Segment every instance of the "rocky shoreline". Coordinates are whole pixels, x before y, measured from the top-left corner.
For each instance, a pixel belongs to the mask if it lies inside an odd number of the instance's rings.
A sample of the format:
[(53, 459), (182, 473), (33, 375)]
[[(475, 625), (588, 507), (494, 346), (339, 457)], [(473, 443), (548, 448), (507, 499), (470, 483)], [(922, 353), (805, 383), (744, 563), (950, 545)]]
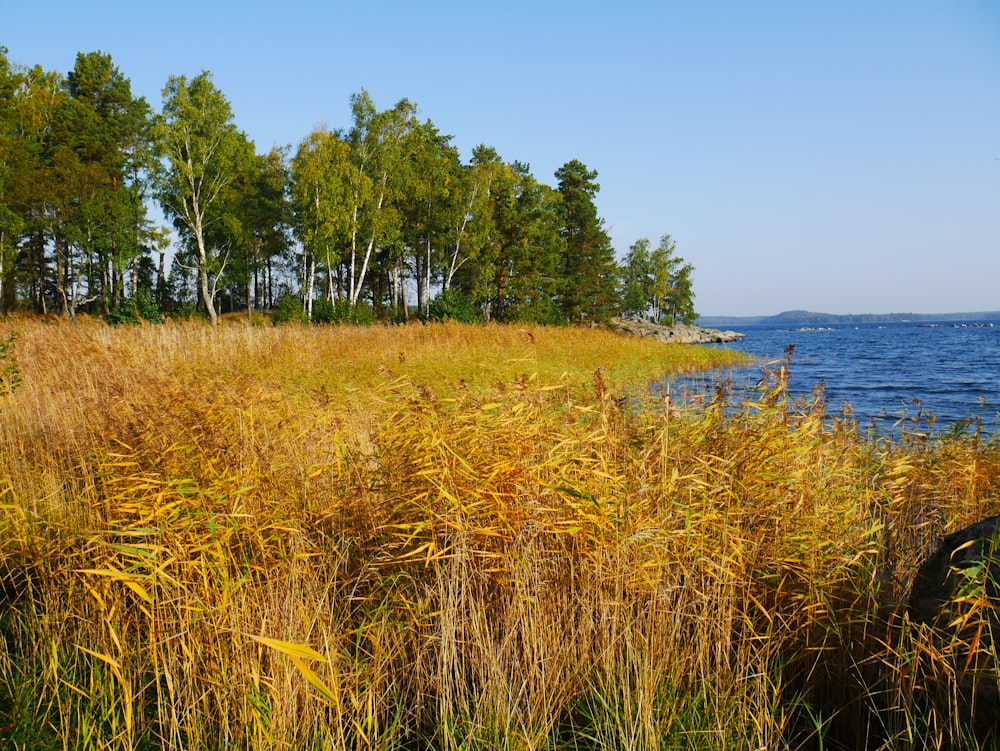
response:
[(692, 344), (722, 343), (735, 341), (744, 338), (744, 334), (736, 332), (704, 328), (696, 326), (662, 326), (645, 320), (634, 318), (613, 318), (609, 324), (612, 329), (626, 335), (652, 338), (669, 343)]

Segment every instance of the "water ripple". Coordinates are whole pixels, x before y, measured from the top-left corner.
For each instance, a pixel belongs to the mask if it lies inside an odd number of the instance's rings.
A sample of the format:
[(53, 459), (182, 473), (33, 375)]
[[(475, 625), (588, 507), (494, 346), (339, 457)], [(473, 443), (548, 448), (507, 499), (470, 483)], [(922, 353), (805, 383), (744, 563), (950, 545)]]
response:
[[(780, 359), (788, 346), (794, 344), (790, 389), (794, 395), (806, 395), (818, 384), (824, 384), (826, 398), (833, 412), (847, 402), (860, 422), (915, 415), (919, 409), (936, 417), (939, 428), (973, 417), (981, 418), (986, 429), (995, 432), (1000, 426), (1000, 327), (966, 324), (933, 325), (906, 323), (832, 326), (821, 330), (794, 330), (786, 327), (750, 326), (741, 330), (748, 335), (744, 339), (724, 346), (756, 355), (761, 362)], [(738, 385), (753, 385), (760, 377), (761, 365), (725, 374)]]

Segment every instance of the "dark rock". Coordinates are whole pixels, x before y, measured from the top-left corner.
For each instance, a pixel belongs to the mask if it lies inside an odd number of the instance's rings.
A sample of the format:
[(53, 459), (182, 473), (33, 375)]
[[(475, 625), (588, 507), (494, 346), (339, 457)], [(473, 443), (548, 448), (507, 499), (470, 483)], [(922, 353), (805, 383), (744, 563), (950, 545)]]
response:
[(992, 516), (943, 538), (934, 552), (919, 568), (912, 584), (908, 607), (911, 621), (931, 627), (926, 633), (934, 648), (933, 657), (928, 659), (924, 676), (930, 699), (940, 710), (963, 713), (966, 726), (972, 728), (981, 739), (1000, 737), (1000, 689), (996, 649), (1000, 644), (1000, 516)]
[(963, 586), (976, 576), (982, 573), (986, 596), (999, 605), (997, 583), (1000, 579), (1000, 547), (997, 543), (1000, 535), (1000, 516), (993, 516), (971, 525), (942, 539), (934, 553), (922, 564), (915, 575), (908, 604), (911, 620), (931, 625), (938, 621), (949, 603)]

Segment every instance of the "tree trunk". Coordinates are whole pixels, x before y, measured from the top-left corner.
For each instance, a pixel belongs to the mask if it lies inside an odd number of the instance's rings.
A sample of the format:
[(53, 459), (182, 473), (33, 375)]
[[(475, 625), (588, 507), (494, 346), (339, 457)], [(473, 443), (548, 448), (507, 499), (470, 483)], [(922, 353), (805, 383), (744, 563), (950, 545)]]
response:
[(426, 239), (426, 255), (424, 261), (423, 268), (418, 270), (417, 277), (417, 305), (418, 311), (427, 314), (429, 290), (430, 289), (431, 245), (430, 238)]
[(66, 289), (66, 242), (57, 236), (54, 239), (56, 266), (56, 286), (60, 295), (61, 304), (60, 315), (64, 315), (68, 313), (68, 309)]
[(218, 325), (218, 314), (215, 307), (214, 300), (214, 289), (210, 288), (207, 268), (208, 262), (204, 239), (200, 225), (196, 232), (196, 238), (198, 249), (198, 261), (199, 289), (213, 328)]
[(0, 315), (7, 309), (6, 302), (6, 289), (7, 287), (6, 270), (4, 262), (5, 249), (4, 251), (5, 237), (5, 233), (0, 230)]
[(312, 321), (312, 307), (314, 291), (315, 269), (315, 257), (311, 257), (308, 275), (308, 279), (307, 290), (305, 300), (305, 311), (307, 315), (307, 320)]
[(204, 264), (199, 266), (199, 292), (206, 307), (212, 327), (218, 326), (218, 317), (210, 291), (209, 286), (207, 269)]
[(158, 306), (162, 309), (166, 294), (165, 259), (166, 252), (162, 250), (159, 253), (159, 261), (157, 269), (156, 292), (156, 298)]
[(406, 265), (403, 261), (402, 255), (399, 259), (399, 303), (403, 310), (403, 319), (409, 318), (410, 314), (410, 302), (406, 298)]

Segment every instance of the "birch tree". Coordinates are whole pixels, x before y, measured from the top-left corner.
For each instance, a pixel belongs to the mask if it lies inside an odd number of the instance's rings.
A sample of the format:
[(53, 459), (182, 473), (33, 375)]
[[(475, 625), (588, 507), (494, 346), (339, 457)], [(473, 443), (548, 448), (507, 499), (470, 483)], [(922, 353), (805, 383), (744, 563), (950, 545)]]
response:
[(303, 286), (307, 310), (313, 295), (312, 287), (317, 259), (326, 269), (324, 296), (331, 301), (344, 295), (341, 271), (344, 239), (352, 232), (352, 218), (357, 216), (358, 206), (351, 203), (353, 168), (351, 162), (351, 149), (347, 142), (336, 133), (321, 127), (309, 134), (299, 147), (291, 163), (291, 195), (296, 218), (294, 230), (303, 248), (302, 264)]
[[(397, 285), (405, 293), (402, 274), (411, 267), (417, 284), (417, 309), (427, 313), (433, 270), (440, 265), (438, 256), (454, 221), (462, 167), (457, 149), (450, 144), (451, 136), (442, 135), (431, 121), (427, 120), (412, 130), (408, 137), (410, 143), (407, 153), (410, 164), (405, 176), (401, 199), (404, 231), (403, 254), (398, 260)], [(406, 261), (408, 251), (410, 263)]]
[(651, 242), (646, 238), (642, 238), (635, 242), (630, 248), (625, 260), (625, 265), (621, 268), (622, 306), (623, 312), (627, 314), (638, 314), (649, 317), (650, 302), (652, 298), (652, 269), (650, 255)]
[(632, 245), (621, 273), (623, 292), (623, 307), (626, 312), (647, 314), (657, 323), (665, 316), (669, 316), (671, 325), (676, 325), (678, 321), (687, 325), (692, 323), (697, 318), (693, 304), (694, 296), (691, 277), (694, 267), (675, 254), (676, 244), (670, 235), (663, 235), (657, 248), (651, 250), (651, 242), (644, 237)]
[(471, 163), (463, 169), (456, 191), (455, 202), (457, 206), (452, 239), (446, 266), (443, 273), (443, 290), (450, 289), (456, 274), (462, 266), (478, 255), (489, 243), (495, 227), (493, 205), (494, 186), (509, 170), (494, 148), (480, 144), (473, 149)]
[(225, 253), (209, 244), (209, 232), (213, 210), (236, 175), (233, 165), (247, 140), (236, 128), (230, 103), (214, 84), (210, 72), (204, 71), (189, 81), (186, 76), (171, 76), (163, 90), (163, 111), (156, 124), (157, 143), (165, 160), (159, 176), (158, 195), (164, 211), (192, 244), (200, 294), (213, 327), (218, 321), (215, 299), (221, 273), (226, 263)]
[(670, 235), (664, 235), (656, 249), (651, 252), (650, 257), (651, 286), (653, 319), (658, 322), (664, 314), (664, 308), (667, 307), (673, 286), (675, 274), (682, 260), (674, 256), (676, 246)]
[(353, 167), (352, 183), (351, 234), (349, 254), (349, 298), (352, 305), (358, 302), (376, 247), (389, 244), (399, 232), (398, 215), (393, 204), (393, 192), (403, 167), (406, 137), (415, 125), (415, 106), (407, 99), (400, 100), (392, 109), (382, 112), (377, 111), (369, 94), (364, 90), (350, 99), (354, 124), (348, 135), (348, 142), (351, 146)]

